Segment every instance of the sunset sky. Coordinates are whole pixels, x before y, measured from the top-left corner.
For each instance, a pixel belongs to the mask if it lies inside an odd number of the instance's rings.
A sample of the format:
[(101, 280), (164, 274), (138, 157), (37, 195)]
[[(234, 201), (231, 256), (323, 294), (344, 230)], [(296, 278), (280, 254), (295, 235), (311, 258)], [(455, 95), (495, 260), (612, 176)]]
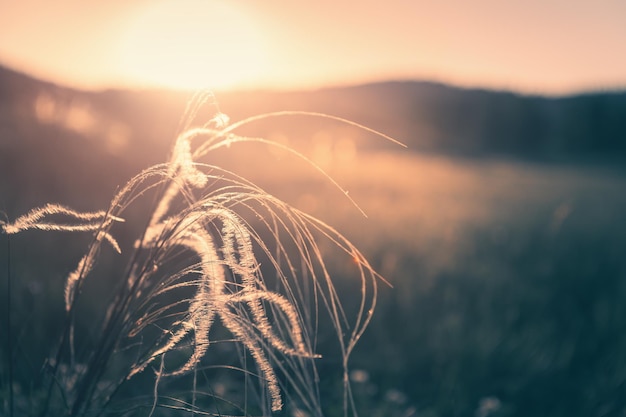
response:
[(397, 0), (319, 0), (307, 2), (284, 0), (128, 0), (89, 1), (85, 0), (0, 0), (0, 64), (67, 85), (89, 89), (126, 86), (188, 88), (309, 88), (394, 79), (427, 79), (461, 85), (539, 93), (559, 94), (584, 90), (626, 88), (626, 0), (579, 1), (553, 0), (504, 1), (498, 0), (451, 1)]

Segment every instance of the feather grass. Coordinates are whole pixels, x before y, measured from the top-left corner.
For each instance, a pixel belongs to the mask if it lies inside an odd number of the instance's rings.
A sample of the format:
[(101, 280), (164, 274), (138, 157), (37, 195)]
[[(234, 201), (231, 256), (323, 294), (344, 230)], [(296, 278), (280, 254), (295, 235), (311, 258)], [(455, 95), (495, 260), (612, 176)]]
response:
[[(258, 142), (280, 147), (285, 146), (265, 139), (237, 136), (237, 129), (265, 118), (299, 115), (322, 117), (354, 125), (397, 143), (394, 139), (344, 119), (317, 113), (285, 112), (266, 114), (228, 125), (228, 118), (219, 112), (201, 127), (192, 127), (202, 105), (215, 99), (211, 94), (199, 94), (189, 105), (169, 162), (148, 168), (133, 178), (115, 195), (106, 211), (81, 213), (60, 205), (48, 204), (10, 222), (0, 220), (0, 232), (10, 235), (29, 230), (93, 233), (93, 239), (75, 269), (67, 277), (65, 287), (66, 326), (50, 365), (50, 379), (38, 415), (64, 414), (73, 416), (114, 414), (137, 387), (131, 381), (149, 378), (144, 371), (160, 363), (154, 374), (152, 395), (147, 396), (145, 407), (151, 416), (160, 409), (210, 415), (233, 412), (271, 414), (285, 408), (285, 392), (298, 409), (308, 409), (312, 415), (322, 415), (315, 362), (320, 356), (315, 350), (321, 315), (326, 315), (334, 330), (339, 347), (343, 372), (344, 412), (356, 414), (348, 379), (348, 360), (353, 349), (371, 319), (374, 310), (379, 276), (356, 247), (332, 227), (276, 198), (242, 177), (202, 160), (215, 150), (239, 142)], [(74, 333), (80, 290), (89, 275), (102, 280), (93, 272), (105, 241), (128, 262), (100, 323), (92, 329), (96, 335), (93, 348), (75, 356)], [(318, 243), (321, 238), (331, 243), (337, 251), (353, 259), (360, 282), (361, 299), (356, 316), (350, 316), (344, 308)], [(212, 389), (208, 373), (211, 369), (238, 370), (244, 375), (243, 405)], [(154, 202), (151, 209), (142, 212), (145, 227), (140, 228), (128, 255), (113, 236), (113, 227), (120, 227), (136, 206), (141, 210), (151, 196)], [(233, 343), (243, 366), (239, 368), (224, 364), (210, 365), (209, 348), (219, 343)], [(171, 381), (193, 375), (192, 390), (178, 397), (160, 395)], [(341, 190), (340, 186), (318, 166), (293, 149), (286, 148), (294, 157), (303, 159)], [(249, 369), (248, 358), (253, 362), (256, 373)], [(252, 405), (252, 389), (258, 400)], [(64, 401), (55, 399), (57, 390)]]

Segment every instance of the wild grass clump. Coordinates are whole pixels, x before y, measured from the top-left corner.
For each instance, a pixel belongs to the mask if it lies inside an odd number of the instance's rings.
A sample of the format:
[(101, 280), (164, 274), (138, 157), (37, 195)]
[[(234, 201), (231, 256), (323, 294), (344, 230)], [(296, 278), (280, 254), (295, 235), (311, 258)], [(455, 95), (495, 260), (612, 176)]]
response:
[[(285, 410), (298, 415), (323, 415), (316, 361), (322, 360), (317, 348), (319, 328), (332, 328), (336, 338), (343, 377), (343, 412), (356, 414), (348, 381), (348, 359), (374, 312), (378, 276), (357, 248), (333, 228), (273, 196), (242, 177), (207, 162), (213, 151), (240, 142), (260, 142), (283, 147), (263, 139), (238, 136), (237, 129), (254, 122), (258, 117), (231, 124), (219, 111), (203, 126), (192, 125), (209, 96), (201, 93), (190, 105), (169, 161), (142, 171), (118, 191), (105, 211), (84, 213), (56, 204), (47, 204), (11, 221), (0, 221), (0, 231), (9, 237), (33, 229), (50, 232), (80, 232), (92, 235), (86, 251), (64, 282), (64, 321), (58, 339), (49, 344), (51, 349), (30, 387), (9, 366), (8, 389), (3, 390), (5, 415), (72, 416), (134, 415), (269, 415)], [(320, 247), (321, 239), (333, 244), (333, 256), (347, 256), (353, 263), (360, 289), (356, 310), (346, 311), (324, 261), (327, 254)], [(81, 299), (91, 280), (104, 280), (110, 292), (98, 295), (104, 310), (94, 319), (83, 311), (99, 302)], [(126, 265), (113, 275), (99, 270), (99, 260), (106, 250), (116, 252), (115, 264)], [(12, 344), (8, 344), (9, 362), (15, 357)], [(16, 335), (8, 318), (9, 340)], [(280, 112), (259, 117), (286, 116)], [(237, 362), (220, 362), (234, 356)], [(13, 279), (9, 265), (8, 284)], [(305, 158), (292, 150), (295, 158)]]

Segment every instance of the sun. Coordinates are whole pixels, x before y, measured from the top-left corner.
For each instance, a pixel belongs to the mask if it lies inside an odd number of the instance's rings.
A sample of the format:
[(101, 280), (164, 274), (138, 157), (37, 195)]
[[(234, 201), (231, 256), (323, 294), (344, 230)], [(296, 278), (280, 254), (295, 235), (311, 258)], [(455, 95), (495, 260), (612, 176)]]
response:
[(253, 20), (234, 4), (226, 1), (191, 0), (168, 0), (149, 3), (144, 10), (133, 19), (121, 41), (122, 56), (120, 62), (122, 76), (131, 84), (179, 89), (218, 88), (231, 88), (251, 85), (264, 74), (268, 61), (264, 39)]

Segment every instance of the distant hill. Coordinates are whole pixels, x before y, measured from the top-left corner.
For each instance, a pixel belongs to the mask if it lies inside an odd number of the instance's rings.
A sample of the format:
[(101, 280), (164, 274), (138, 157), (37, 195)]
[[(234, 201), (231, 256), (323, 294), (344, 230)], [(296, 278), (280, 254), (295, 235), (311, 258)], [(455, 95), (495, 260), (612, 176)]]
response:
[[(410, 151), (446, 153), (468, 156), (496, 155), (530, 159), (623, 160), (626, 155), (626, 92), (599, 92), (566, 97), (525, 96), (507, 92), (465, 89), (427, 82), (387, 82), (359, 86), (288, 92), (256, 91), (215, 93), (220, 109), (235, 121), (260, 113), (287, 110), (301, 110), (325, 113), (346, 118), (388, 134), (407, 144)], [(32, 78), (0, 66), (0, 206), (9, 211), (22, 210), (21, 199), (28, 200), (27, 208), (50, 200), (59, 201), (83, 189), (83, 199), (99, 207), (110, 198), (114, 189), (143, 167), (165, 160), (190, 94), (159, 91), (133, 91), (111, 90), (96, 92), (79, 91)], [(349, 138), (359, 143), (359, 149), (400, 149), (361, 131), (329, 121), (289, 117), (255, 122), (244, 134), (271, 137), (289, 137), (291, 145), (308, 147), (321, 135), (331, 139)], [(206, 112), (207, 119), (217, 107), (209, 105)]]
[(389, 82), (342, 88), (324, 89), (310, 92), (242, 94), (225, 94), (219, 97), (222, 105), (244, 115), (252, 114), (259, 110), (266, 111), (289, 109), (320, 111), (350, 119), (394, 136), (407, 144), (413, 150), (478, 156), (483, 155), (502, 155), (534, 159), (571, 158), (581, 159), (626, 156), (626, 92), (601, 92), (562, 97), (529, 96), (505, 92), (471, 89), (463, 89), (435, 83), (407, 81), (403, 82)]
[[(265, 91), (217, 92), (216, 99), (222, 110), (234, 120), (267, 112), (289, 110), (302, 110), (326, 113), (347, 118), (391, 135), (406, 143), (413, 150), (475, 155), (496, 154), (535, 158), (569, 156), (587, 157), (626, 155), (626, 92), (600, 92), (561, 97), (529, 96), (506, 92), (458, 88), (430, 82), (406, 81), (381, 83), (306, 91), (282, 92)], [(189, 94), (160, 92), (110, 90), (101, 92), (78, 91), (37, 80), (0, 66), (0, 118), (4, 121), (19, 108), (22, 113), (43, 93), (61, 102), (87, 104), (102, 117), (120, 121), (150, 136), (150, 144), (160, 135), (171, 135), (181, 116)], [(298, 136), (305, 136), (317, 127), (304, 128), (301, 120), (280, 120), (280, 123), (261, 123), (254, 126), (255, 132), (280, 129)]]

